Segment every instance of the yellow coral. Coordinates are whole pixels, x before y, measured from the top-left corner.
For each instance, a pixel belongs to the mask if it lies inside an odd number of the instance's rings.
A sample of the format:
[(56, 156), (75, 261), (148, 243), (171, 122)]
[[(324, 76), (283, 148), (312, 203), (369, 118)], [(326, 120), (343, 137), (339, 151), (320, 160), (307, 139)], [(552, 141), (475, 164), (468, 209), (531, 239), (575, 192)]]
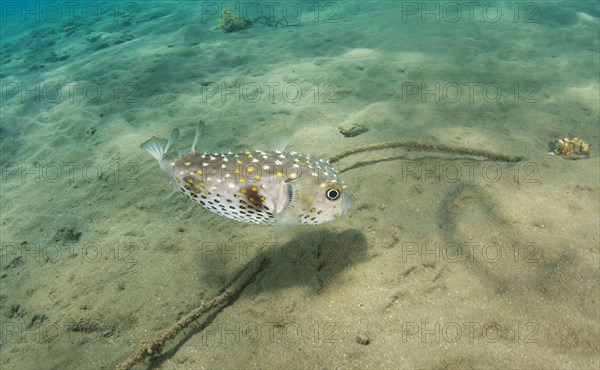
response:
[(236, 32), (244, 29), (250, 26), (252, 22), (246, 19), (236, 15), (231, 11), (226, 8), (222, 10), (219, 26), (220, 28), (229, 33), (232, 32)]
[(558, 155), (575, 157), (580, 156), (589, 156), (590, 152), (589, 149), (589, 145), (582, 140), (576, 137), (572, 139), (565, 137), (564, 139), (560, 139), (556, 142), (555, 146), (554, 153)]

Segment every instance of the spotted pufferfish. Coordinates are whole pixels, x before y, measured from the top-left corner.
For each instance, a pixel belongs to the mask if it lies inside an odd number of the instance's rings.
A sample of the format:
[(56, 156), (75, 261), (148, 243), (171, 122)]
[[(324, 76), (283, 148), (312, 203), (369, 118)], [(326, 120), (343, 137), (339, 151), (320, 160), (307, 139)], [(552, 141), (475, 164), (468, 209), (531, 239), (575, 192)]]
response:
[(351, 205), (351, 198), (338, 177), (338, 173), (332, 164), (309, 155), (297, 153), (293, 151), (275, 150), (266, 151), (260, 150), (221, 154), (200, 154), (196, 150), (205, 132), (205, 125), (200, 121), (192, 147), (172, 158), (167, 153), (179, 136), (179, 131), (175, 129), (168, 140), (153, 137), (140, 145), (158, 160), (160, 168), (182, 193), (208, 210), (227, 218), (246, 223), (263, 224), (320, 224), (334, 220), (347, 213)]

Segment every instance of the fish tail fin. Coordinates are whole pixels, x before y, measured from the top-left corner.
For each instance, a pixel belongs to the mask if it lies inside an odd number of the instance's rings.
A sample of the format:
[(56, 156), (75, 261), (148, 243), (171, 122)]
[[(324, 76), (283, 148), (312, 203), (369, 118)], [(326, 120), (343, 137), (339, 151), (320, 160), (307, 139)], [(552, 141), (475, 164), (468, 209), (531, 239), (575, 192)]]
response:
[(179, 129), (174, 129), (171, 134), (168, 140), (153, 137), (140, 145), (141, 148), (147, 151), (155, 158), (156, 158), (159, 162), (168, 151), (171, 145), (176, 142), (179, 136)]
[(150, 153), (153, 157), (159, 161), (161, 160), (165, 152), (165, 148), (166, 148), (168, 143), (167, 140), (153, 137), (140, 145), (140, 147)]

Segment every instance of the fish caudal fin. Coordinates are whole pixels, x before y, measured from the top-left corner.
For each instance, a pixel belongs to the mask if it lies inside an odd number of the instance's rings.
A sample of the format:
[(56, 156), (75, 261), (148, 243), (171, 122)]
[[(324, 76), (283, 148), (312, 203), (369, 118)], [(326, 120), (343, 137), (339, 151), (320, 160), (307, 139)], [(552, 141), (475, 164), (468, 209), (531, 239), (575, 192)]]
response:
[(168, 141), (164, 139), (153, 137), (140, 145), (140, 149), (141, 148), (147, 151), (155, 158), (160, 162), (163, 157), (168, 151), (171, 145), (176, 142), (179, 136), (179, 130), (174, 128)]
[(155, 158), (159, 161), (161, 160), (165, 152), (165, 148), (166, 148), (168, 143), (167, 140), (154, 137), (151, 138), (139, 146), (148, 152)]

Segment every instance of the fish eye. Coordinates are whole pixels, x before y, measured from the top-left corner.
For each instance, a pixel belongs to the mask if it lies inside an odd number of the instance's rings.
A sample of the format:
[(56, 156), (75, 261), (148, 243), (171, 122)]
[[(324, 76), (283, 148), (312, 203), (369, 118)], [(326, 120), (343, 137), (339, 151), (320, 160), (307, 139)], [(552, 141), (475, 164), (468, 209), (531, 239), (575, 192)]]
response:
[(335, 186), (327, 189), (325, 194), (326, 194), (327, 199), (334, 201), (338, 199), (340, 197), (341, 193), (340, 189), (336, 186)]

